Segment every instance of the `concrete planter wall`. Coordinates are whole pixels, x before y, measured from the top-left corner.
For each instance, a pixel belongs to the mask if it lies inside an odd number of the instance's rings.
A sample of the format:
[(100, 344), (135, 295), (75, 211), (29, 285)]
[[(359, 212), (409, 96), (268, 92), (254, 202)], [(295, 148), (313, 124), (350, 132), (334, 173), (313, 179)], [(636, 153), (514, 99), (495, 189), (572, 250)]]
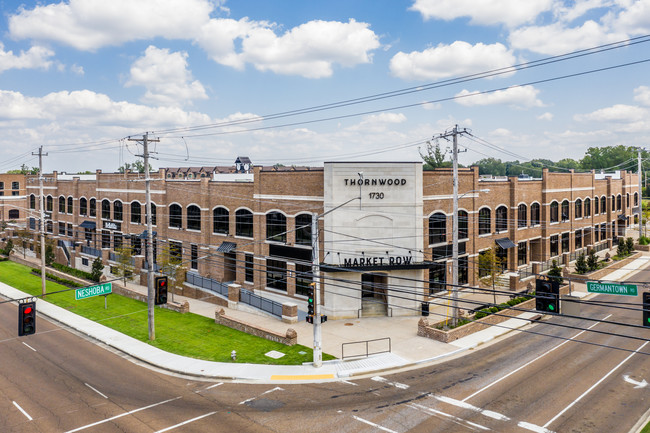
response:
[(288, 328), (285, 335), (269, 330), (265, 329), (259, 326), (244, 322), (231, 317), (226, 316), (225, 311), (223, 309), (215, 312), (215, 322), (222, 325), (256, 336), (272, 341), (284, 344), (290, 346), (297, 344), (297, 333), (293, 328)]
[(575, 282), (584, 282), (589, 281), (598, 280), (602, 279), (606, 275), (616, 270), (620, 269), (624, 267), (634, 260), (642, 256), (642, 253), (638, 252), (622, 260), (616, 261), (611, 261), (609, 265), (604, 268), (591, 272), (584, 274), (571, 273), (563, 276), (569, 278)]

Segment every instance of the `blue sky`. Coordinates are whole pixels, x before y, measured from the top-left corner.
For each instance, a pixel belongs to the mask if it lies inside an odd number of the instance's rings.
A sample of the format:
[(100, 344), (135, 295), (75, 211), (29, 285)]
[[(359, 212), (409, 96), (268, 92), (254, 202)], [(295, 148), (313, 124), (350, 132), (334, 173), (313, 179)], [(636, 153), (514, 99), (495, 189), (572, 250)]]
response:
[[(31, 153), (41, 144), (49, 155), (44, 161), (45, 171), (116, 170), (122, 163), (135, 161), (136, 145), (122, 139), (149, 131), (157, 138), (155, 168), (169, 166), (231, 165), (237, 156), (249, 156), (255, 164), (318, 165), (331, 160), (418, 160), (427, 140), (456, 125), (470, 129), (476, 140), (461, 139), (461, 162), (467, 164), (488, 156), (504, 160), (542, 158), (581, 158), (589, 147), (624, 144), (650, 147), (650, 86), (649, 43), (623, 44), (611, 50), (543, 66), (432, 88), (422, 86), (650, 34), (650, 0), (408, 0), (303, 1), (127, 0), (74, 0), (59, 2), (1, 1), (2, 31), (0, 42), (0, 171), (38, 163)], [(273, 119), (271, 115), (377, 95), (404, 89), (416, 90), (405, 95)], [(637, 65), (547, 82), (542, 80), (640, 61)]]

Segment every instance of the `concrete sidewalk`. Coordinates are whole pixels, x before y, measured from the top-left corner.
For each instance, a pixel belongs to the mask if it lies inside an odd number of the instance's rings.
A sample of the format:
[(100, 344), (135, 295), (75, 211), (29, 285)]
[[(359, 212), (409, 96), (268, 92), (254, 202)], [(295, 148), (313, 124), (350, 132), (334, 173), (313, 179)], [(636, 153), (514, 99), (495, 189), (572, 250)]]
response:
[[(194, 359), (166, 352), (42, 300), (37, 299), (37, 309), (39, 313), (145, 363), (175, 373), (218, 380), (251, 381), (269, 383), (284, 383), (328, 381), (431, 363), (463, 352), (495, 339), (513, 330), (529, 324), (535, 313), (524, 313), (507, 321), (448, 344), (417, 336), (417, 323), (421, 317), (379, 317), (329, 321), (322, 325), (323, 351), (341, 358), (342, 344), (390, 337), (390, 352), (359, 359), (326, 361), (321, 368), (315, 368), (311, 363), (295, 366), (285, 366), (213, 362)], [(297, 330), (299, 343), (309, 347), (313, 345), (313, 325), (302, 322), (289, 325), (277, 319), (252, 311), (233, 310), (225, 308), (227, 315), (249, 322), (262, 323), (265, 328), (284, 333), (289, 327)], [(174, 295), (175, 301), (182, 302), (187, 301), (190, 305), (190, 312), (214, 318), (215, 310), (223, 308), (214, 304), (196, 299)], [(461, 293), (460, 307), (470, 309), (478, 305), (493, 302), (493, 295), (468, 290)], [(631, 262), (623, 269), (612, 272), (605, 280), (620, 281), (649, 263), (650, 256), (645, 256)], [(0, 282), (0, 295), (11, 300), (31, 296)], [(442, 318), (450, 314), (448, 305), (432, 305), (430, 315)], [(145, 287), (129, 283), (128, 289), (142, 293), (147, 292)], [(581, 285), (575, 285), (574, 293), (586, 291)], [(503, 302), (509, 296), (497, 296), (497, 302)]]

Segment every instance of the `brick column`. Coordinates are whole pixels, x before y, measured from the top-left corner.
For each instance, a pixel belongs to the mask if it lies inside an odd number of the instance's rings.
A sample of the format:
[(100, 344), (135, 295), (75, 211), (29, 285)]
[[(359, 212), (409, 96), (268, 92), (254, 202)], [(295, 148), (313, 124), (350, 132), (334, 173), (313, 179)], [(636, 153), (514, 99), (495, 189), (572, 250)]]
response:
[(228, 308), (237, 309), (238, 307), (238, 303), (240, 298), (240, 294), (241, 286), (238, 284), (233, 283), (228, 285)]
[(286, 323), (296, 323), (298, 320), (298, 311), (297, 304), (288, 302), (282, 304), (282, 321)]

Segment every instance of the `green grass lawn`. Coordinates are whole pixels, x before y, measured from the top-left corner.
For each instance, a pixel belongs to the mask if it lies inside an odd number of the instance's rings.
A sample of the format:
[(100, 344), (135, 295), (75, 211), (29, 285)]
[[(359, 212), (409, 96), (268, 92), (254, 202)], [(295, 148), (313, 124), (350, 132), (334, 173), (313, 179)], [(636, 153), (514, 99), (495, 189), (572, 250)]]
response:
[[(155, 341), (148, 341), (147, 303), (114, 294), (108, 295), (108, 309), (104, 309), (104, 296), (99, 296), (76, 301), (73, 289), (66, 292), (47, 295), (46, 301), (166, 351), (189, 357), (220, 362), (233, 362), (230, 357), (231, 350), (237, 350), (237, 362), (246, 363), (296, 365), (313, 360), (312, 349), (301, 345), (287, 346), (247, 334), (215, 323), (214, 319), (190, 313), (183, 314), (161, 308), (155, 307)], [(0, 281), (32, 295), (41, 295), (41, 278), (29, 272), (31, 268), (9, 261), (0, 262)], [(45, 289), (49, 293), (67, 289), (67, 287), (48, 281)], [(263, 355), (273, 349), (287, 355), (276, 360)], [(331, 355), (323, 354), (323, 360), (334, 359)]]

